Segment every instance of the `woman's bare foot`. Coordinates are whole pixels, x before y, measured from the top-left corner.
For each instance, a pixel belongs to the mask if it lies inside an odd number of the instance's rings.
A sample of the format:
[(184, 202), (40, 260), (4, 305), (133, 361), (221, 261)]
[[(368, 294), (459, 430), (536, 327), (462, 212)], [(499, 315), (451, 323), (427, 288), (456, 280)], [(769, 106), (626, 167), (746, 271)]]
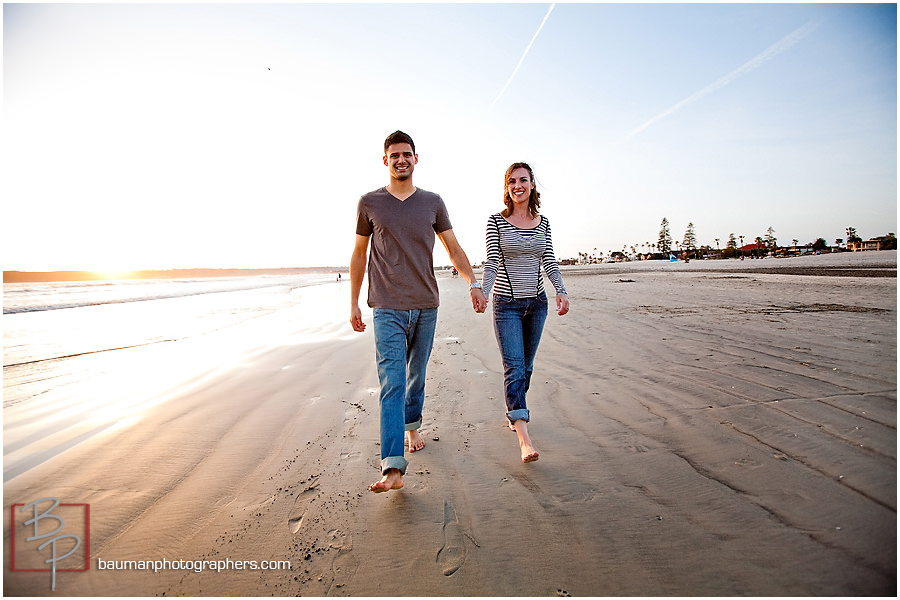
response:
[(425, 441), (421, 436), (418, 430), (411, 430), (406, 432), (406, 439), (408, 447), (410, 452), (414, 452), (422, 450), (425, 446)]
[(518, 420), (510, 426), (517, 434), (519, 441), (522, 462), (527, 463), (537, 461), (539, 457), (539, 453), (534, 448), (530, 439), (527, 427), (527, 422), (524, 420)]
[(539, 453), (533, 449), (529, 450), (523, 447), (522, 448), (522, 462), (527, 463), (537, 461), (539, 457)]
[(367, 488), (371, 491), (377, 493), (385, 492), (394, 489), (401, 489), (404, 485), (401, 472), (397, 469), (389, 469), (379, 482), (374, 483)]

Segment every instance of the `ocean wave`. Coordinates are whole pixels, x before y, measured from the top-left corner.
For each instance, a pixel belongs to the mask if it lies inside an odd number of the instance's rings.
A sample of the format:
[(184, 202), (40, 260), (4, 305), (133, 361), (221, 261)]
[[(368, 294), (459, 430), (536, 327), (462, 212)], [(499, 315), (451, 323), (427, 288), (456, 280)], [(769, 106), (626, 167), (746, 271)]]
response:
[(288, 293), (300, 288), (332, 281), (319, 275), (301, 275), (297, 276), (239, 277), (233, 278), (150, 280), (114, 282), (70, 282), (38, 284), (8, 284), (4, 286), (3, 301), (3, 314), (15, 314), (159, 300), (181, 298), (200, 295), (263, 290), (271, 288), (282, 288)]

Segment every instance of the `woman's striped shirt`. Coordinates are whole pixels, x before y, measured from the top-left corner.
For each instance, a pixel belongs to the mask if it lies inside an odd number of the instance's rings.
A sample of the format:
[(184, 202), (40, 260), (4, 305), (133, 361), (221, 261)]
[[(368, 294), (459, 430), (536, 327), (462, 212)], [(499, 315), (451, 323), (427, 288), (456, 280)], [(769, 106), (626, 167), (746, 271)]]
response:
[(486, 250), (487, 258), (484, 265), (483, 288), (485, 295), (489, 297), (492, 290), (496, 294), (516, 298), (527, 298), (539, 296), (544, 290), (544, 283), (541, 271), (541, 266), (553, 285), (557, 294), (566, 294), (561, 275), (553, 250), (549, 220), (542, 215), (539, 225), (532, 229), (522, 229), (511, 224), (498, 213), (491, 216), (488, 220), (486, 232)]

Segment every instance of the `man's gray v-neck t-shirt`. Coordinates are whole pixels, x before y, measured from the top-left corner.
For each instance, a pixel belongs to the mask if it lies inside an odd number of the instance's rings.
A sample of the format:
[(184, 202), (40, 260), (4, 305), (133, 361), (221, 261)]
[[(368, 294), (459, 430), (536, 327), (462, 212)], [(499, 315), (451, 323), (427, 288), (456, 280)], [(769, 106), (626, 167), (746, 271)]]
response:
[(434, 273), (433, 254), (436, 235), (452, 228), (445, 204), (438, 194), (418, 189), (403, 202), (383, 188), (362, 195), (358, 205), (356, 234), (371, 237), (368, 265), (368, 306), (374, 308), (386, 308), (398, 310), (409, 310), (435, 308), (439, 306), (439, 293)]

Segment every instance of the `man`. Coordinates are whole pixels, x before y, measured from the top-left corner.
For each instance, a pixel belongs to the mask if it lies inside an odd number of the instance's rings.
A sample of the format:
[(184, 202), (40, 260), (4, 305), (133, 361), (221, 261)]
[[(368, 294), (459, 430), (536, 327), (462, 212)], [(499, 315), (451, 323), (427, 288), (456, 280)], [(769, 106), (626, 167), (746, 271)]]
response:
[(389, 168), (389, 185), (361, 196), (358, 206), (356, 240), (350, 263), (351, 295), (351, 325), (355, 331), (364, 332), (367, 326), (362, 320), (359, 299), (371, 239), (371, 248), (368, 263), (368, 306), (372, 307), (378, 372), (381, 387), (380, 400), (382, 479), (368, 487), (375, 493), (401, 488), (408, 461), (404, 457), (404, 434), (411, 453), (420, 450), (426, 445), (418, 430), (421, 425), (426, 368), (432, 347), (439, 301), (437, 284), (433, 269), (433, 252), (435, 235), (440, 238), (453, 264), (470, 284), (470, 295), (475, 312), (484, 312), (487, 302), (467, 257), (453, 233), (447, 210), (440, 196), (415, 187), (411, 178), (418, 159), (413, 141), (407, 134), (397, 130), (385, 139), (383, 163)]

